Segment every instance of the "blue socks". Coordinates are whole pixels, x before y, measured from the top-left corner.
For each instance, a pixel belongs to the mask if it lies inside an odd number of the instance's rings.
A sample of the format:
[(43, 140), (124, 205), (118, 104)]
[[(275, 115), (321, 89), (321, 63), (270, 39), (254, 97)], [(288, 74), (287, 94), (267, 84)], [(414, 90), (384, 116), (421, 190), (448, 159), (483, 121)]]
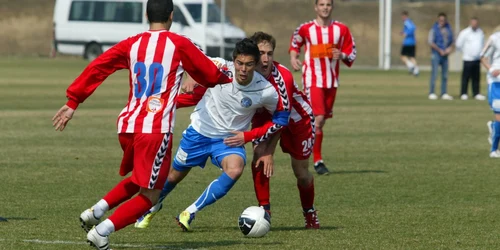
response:
[(491, 152), (498, 150), (498, 147), (500, 139), (500, 121), (496, 121), (496, 119), (493, 123), (492, 128), (493, 126), (493, 136), (492, 141)]
[(205, 207), (214, 203), (219, 199), (225, 196), (230, 189), (232, 188), (236, 181), (230, 178), (226, 173), (222, 173), (220, 177), (212, 182), (205, 190), (199, 198), (191, 205), (185, 210), (191, 213), (195, 213), (200, 210), (201, 210)]

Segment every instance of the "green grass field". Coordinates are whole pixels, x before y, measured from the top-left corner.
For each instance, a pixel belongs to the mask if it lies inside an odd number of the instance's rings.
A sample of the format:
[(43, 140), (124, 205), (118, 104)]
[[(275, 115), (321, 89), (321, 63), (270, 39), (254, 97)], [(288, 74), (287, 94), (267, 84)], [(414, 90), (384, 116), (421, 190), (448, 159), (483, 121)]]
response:
[[(195, 169), (167, 199), (166, 206), (157, 216), (149, 229), (141, 230), (130, 227), (113, 234), (110, 239), (112, 249), (421, 249), (500, 249), (500, 213), (499, 162), (488, 157), (489, 148), (485, 123), (492, 115), (486, 102), (471, 101), (427, 101), (428, 73), (424, 72), (419, 78), (410, 77), (404, 72), (344, 71), (335, 109), (335, 119), (327, 122), (323, 148), (326, 162), (334, 173), (328, 176), (315, 176), (316, 206), (322, 229), (315, 231), (303, 231), (303, 222), (296, 182), (289, 164), (289, 157), (280, 152), (275, 155), (276, 169), (271, 185), (273, 210), (272, 231), (262, 239), (245, 239), (238, 229), (237, 218), (245, 207), (256, 204), (249, 168), (224, 199), (200, 212), (193, 224), (194, 232), (182, 233), (173, 218), (196, 199), (210, 182), (221, 173), (217, 168), (209, 165), (203, 170)], [(126, 73), (121, 72), (111, 77), (78, 109), (74, 118), (64, 132), (55, 132), (51, 125), (51, 117), (65, 101), (65, 90), (87, 63), (79, 59), (4, 59), (0, 61), (0, 217), (8, 218), (9, 222), (0, 222), (0, 249), (92, 249), (85, 244), (86, 235), (77, 222), (79, 214), (97, 201), (120, 180), (118, 169), (122, 153), (117, 140), (115, 124), (117, 115), (126, 103), (128, 88)], [(182, 131), (189, 123), (189, 108), (177, 113), (175, 149)], [(451, 74), (449, 92), (457, 97), (459, 74)]]

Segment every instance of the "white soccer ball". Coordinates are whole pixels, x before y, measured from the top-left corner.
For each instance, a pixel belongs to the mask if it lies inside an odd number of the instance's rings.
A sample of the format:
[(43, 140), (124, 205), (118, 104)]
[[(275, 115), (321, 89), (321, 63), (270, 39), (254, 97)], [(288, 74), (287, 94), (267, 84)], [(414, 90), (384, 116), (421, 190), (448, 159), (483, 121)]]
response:
[(270, 217), (268, 213), (261, 207), (257, 206), (250, 206), (243, 211), (240, 216), (238, 224), (241, 231), (246, 237), (261, 237), (267, 234), (270, 230), (271, 225), (270, 222)]

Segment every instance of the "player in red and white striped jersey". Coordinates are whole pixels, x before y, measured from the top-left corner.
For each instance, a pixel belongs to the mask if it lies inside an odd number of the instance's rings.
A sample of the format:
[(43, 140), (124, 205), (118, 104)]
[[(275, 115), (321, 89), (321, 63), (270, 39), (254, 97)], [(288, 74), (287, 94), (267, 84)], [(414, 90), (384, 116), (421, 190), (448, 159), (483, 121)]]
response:
[[(293, 69), (297, 71), (302, 69), (302, 80), (305, 91), (311, 103), (316, 120), (316, 142), (313, 149), (314, 167), (318, 174), (328, 174), (328, 170), (323, 162), (321, 154), (321, 148), (323, 136), (322, 129), (327, 119), (333, 116), (333, 107), (339, 82), (339, 76), (340, 72), (339, 67), (341, 61), (348, 66), (351, 67), (356, 57), (356, 52), (354, 40), (347, 26), (342, 23), (331, 19), (331, 15), (333, 8), (333, 0), (315, 0), (316, 19), (300, 25), (295, 31), (292, 37), (289, 52)], [(299, 58), (300, 48), (305, 45), (305, 53), (303, 65)]]
[[(310, 105), (306, 97), (298, 88), (294, 80), (292, 73), (285, 67), (279, 63), (273, 60), (274, 51), (276, 46), (276, 41), (272, 36), (263, 32), (257, 32), (250, 38), (258, 45), (261, 56), (261, 59), (257, 71), (267, 78), (279, 92), (285, 92), (291, 98), (284, 100), (291, 112), (289, 124), (280, 131), (282, 132), (274, 135), (266, 141), (255, 146), (252, 164), (252, 171), (255, 191), (259, 206), (263, 206), (270, 213), (270, 191), (269, 184), (270, 178), (273, 172), (273, 155), (279, 139), (282, 151), (290, 155), (292, 168), (297, 179), (297, 186), (299, 191), (301, 203), (305, 220), (305, 227), (318, 229), (320, 226), (314, 206), (314, 181), (313, 176), (309, 171), (309, 158), (312, 152), (312, 146), (314, 142), (314, 116)], [(252, 121), (252, 126), (257, 127), (271, 120), (271, 115), (267, 112), (262, 112), (255, 115)]]
[[(107, 77), (117, 70), (128, 69), (130, 89), (128, 103), (119, 116), (117, 123), (120, 143), (124, 152), (119, 174), (124, 176), (131, 172), (131, 176), (124, 179), (102, 199), (91, 208), (83, 212), (80, 217), (84, 229), (88, 231), (87, 238), (97, 249), (108, 249), (108, 235), (133, 223), (154, 204), (156, 204), (170, 168), (172, 136), (177, 97), (184, 72), (188, 72), (192, 78), (208, 87), (212, 87), (220, 83), (228, 83), (233, 80), (219, 70), (204, 53), (187, 38), (168, 31), (172, 23), (173, 11), (173, 0), (148, 0), (147, 5), (147, 14), (150, 25), (150, 30), (124, 40), (117, 44), (90, 63), (82, 73), (69, 87), (67, 91), (68, 102), (57, 113), (53, 119), (56, 130), (63, 130), (80, 103), (84, 102)], [(99, 223), (105, 212), (124, 202), (109, 218)]]

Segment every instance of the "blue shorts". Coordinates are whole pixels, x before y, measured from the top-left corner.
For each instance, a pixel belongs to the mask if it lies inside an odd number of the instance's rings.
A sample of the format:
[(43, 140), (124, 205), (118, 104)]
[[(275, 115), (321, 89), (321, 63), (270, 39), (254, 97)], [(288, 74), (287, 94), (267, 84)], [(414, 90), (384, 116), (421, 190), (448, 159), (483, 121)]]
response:
[(496, 114), (500, 114), (500, 82), (494, 82), (488, 85), (488, 101), (491, 108), (494, 112)]
[(187, 170), (192, 167), (200, 166), (203, 169), (209, 156), (213, 164), (222, 169), (222, 161), (226, 156), (234, 154), (238, 155), (242, 157), (246, 166), (246, 152), (244, 146), (236, 147), (229, 147), (223, 143), (223, 139), (219, 138), (214, 139), (203, 136), (190, 126), (183, 132), (183, 136), (181, 140), (172, 165), (174, 169), (182, 172)]

